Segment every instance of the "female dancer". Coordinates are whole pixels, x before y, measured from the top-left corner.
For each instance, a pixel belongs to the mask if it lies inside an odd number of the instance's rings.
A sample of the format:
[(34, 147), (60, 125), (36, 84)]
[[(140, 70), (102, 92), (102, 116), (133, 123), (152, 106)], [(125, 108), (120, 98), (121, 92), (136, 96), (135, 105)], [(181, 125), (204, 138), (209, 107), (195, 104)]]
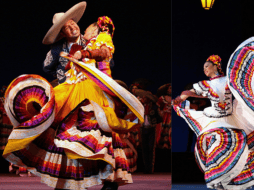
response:
[[(251, 76), (252, 68), (249, 66), (253, 64), (246, 55), (252, 53), (253, 49), (244, 43), (237, 48), (236, 52), (232, 55), (228, 65), (227, 76), (224, 76), (221, 67), (221, 60), (219, 56), (213, 55), (208, 58), (204, 65), (204, 73), (211, 79), (202, 81), (193, 85), (193, 89), (184, 92), (173, 101), (174, 108), (178, 115), (184, 118), (188, 124), (197, 136), (197, 142), (195, 148), (195, 155), (198, 165), (205, 175), (205, 179), (208, 188), (223, 189), (245, 189), (254, 185), (253, 171), (254, 161), (254, 154), (252, 150), (253, 122), (253, 112), (248, 106), (253, 104), (253, 100), (247, 100), (253, 95), (250, 83), (252, 79)], [(202, 111), (191, 110), (183, 107), (181, 103), (190, 96), (197, 97), (206, 97), (210, 99), (211, 103), (211, 107), (206, 108)], [(232, 92), (236, 98), (233, 103), (232, 98)], [(248, 101), (243, 102), (244, 99)]]
[[(87, 28), (84, 35), (87, 45), (85, 51), (79, 45), (73, 45), (69, 55), (63, 54), (61, 55), (71, 60), (67, 66), (69, 69), (66, 74), (67, 78), (65, 82), (53, 88), (46, 80), (39, 76), (35, 75), (22, 75), (14, 80), (9, 86), (5, 95), (5, 108), (11, 120), (15, 127), (9, 138), (8, 143), (4, 151), (3, 156), (11, 162), (17, 165), (25, 167), (34, 174), (41, 177), (41, 181), (52, 187), (59, 189), (85, 189), (92, 186), (104, 183), (103, 189), (117, 189), (119, 185), (132, 183), (132, 179), (129, 170), (127, 159), (122, 147), (122, 142), (117, 132), (121, 132), (125, 133), (136, 124), (117, 117), (115, 112), (114, 99), (111, 97), (116, 97), (125, 103), (136, 116), (143, 122), (144, 109), (141, 103), (130, 93), (125, 89), (119, 85), (111, 78), (110, 61), (114, 52), (114, 46), (112, 40), (114, 29), (113, 21), (107, 17), (98, 17), (98, 21)], [(83, 62), (72, 59), (81, 53)]]
[(171, 149), (171, 104), (171, 85), (170, 83), (162, 85), (157, 91), (157, 94), (158, 100), (156, 104), (157, 104), (159, 113), (162, 118), (162, 122), (158, 125), (160, 126), (158, 132), (155, 133), (159, 133), (157, 135), (156, 140), (158, 144), (158, 147), (163, 148)]

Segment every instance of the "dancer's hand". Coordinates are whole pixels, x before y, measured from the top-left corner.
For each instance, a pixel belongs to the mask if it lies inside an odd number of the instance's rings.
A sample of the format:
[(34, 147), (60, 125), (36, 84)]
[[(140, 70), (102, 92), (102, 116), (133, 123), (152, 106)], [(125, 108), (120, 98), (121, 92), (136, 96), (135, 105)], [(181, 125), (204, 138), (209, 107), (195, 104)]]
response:
[(69, 54), (65, 52), (61, 51), (63, 52), (60, 52), (60, 56), (62, 57), (66, 57), (70, 55)]
[(82, 54), (81, 51), (76, 51), (73, 56), (73, 58), (76, 58), (74, 59), (80, 60), (82, 58)]
[(177, 105), (181, 103), (182, 101), (183, 103), (183, 99), (179, 96), (176, 97), (176, 98), (172, 100), (172, 105)]

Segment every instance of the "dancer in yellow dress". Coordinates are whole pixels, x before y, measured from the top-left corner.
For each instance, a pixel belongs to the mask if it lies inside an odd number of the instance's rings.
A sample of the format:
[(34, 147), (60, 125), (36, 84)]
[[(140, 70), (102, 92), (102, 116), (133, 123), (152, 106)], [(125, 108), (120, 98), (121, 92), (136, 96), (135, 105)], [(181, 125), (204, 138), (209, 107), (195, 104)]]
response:
[[(68, 65), (69, 69), (66, 75), (67, 78), (65, 82), (53, 88), (45, 79), (37, 75), (22, 75), (14, 80), (9, 86), (5, 95), (5, 109), (14, 127), (3, 155), (8, 160), (13, 163), (26, 168), (33, 173), (41, 177), (41, 181), (52, 187), (59, 189), (85, 189), (92, 186), (104, 183), (103, 189), (117, 189), (119, 185), (132, 183), (132, 179), (126, 157), (122, 147), (122, 142), (118, 133), (125, 133), (137, 124), (118, 118), (115, 112), (114, 98), (117, 98), (127, 105), (134, 114), (138, 117), (140, 122), (143, 122), (144, 109), (141, 103), (130, 93), (125, 89), (116, 83), (111, 77), (110, 66), (109, 64), (114, 52), (114, 46), (112, 40), (114, 30), (114, 26), (112, 20), (105, 16), (99, 17), (97, 22), (89, 26), (85, 32), (84, 38), (87, 42), (87, 47), (83, 49), (78, 46), (73, 45), (69, 55), (63, 54), (61, 55), (70, 60)], [(82, 56), (82, 61), (77, 61), (78, 54)]]

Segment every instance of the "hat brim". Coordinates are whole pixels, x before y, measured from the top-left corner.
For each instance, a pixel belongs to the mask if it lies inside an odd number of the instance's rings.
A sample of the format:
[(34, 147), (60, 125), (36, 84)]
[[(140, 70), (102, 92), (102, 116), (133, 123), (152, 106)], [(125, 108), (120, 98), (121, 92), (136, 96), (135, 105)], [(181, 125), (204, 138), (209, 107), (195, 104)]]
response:
[(59, 35), (60, 31), (66, 22), (71, 19), (78, 23), (85, 11), (87, 3), (84, 1), (75, 5), (66, 12), (64, 14), (56, 23), (54, 23), (45, 36), (42, 42), (43, 44), (47, 45), (52, 44), (56, 42), (62, 38), (62, 37), (63, 36)]

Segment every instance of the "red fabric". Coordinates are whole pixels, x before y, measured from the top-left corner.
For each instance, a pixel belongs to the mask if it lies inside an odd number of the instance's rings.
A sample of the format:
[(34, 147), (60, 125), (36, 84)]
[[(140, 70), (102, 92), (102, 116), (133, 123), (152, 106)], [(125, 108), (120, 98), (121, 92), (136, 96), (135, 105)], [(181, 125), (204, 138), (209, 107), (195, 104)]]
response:
[(171, 122), (171, 107), (169, 102), (166, 102), (165, 98), (162, 96), (158, 99), (157, 104), (158, 106), (161, 111), (163, 112), (163, 117), (162, 115), (163, 120), (162, 123), (165, 124), (170, 124)]
[(156, 144), (159, 144), (160, 138), (161, 138), (162, 126), (161, 127), (162, 123), (160, 123), (156, 125)]
[[(75, 53), (76, 52), (81, 50), (84, 48), (82, 46), (77, 44), (73, 44), (71, 47), (71, 49), (69, 53), (69, 56), (72, 57)], [(65, 69), (65, 70), (69, 70), (70, 68), (70, 61), (69, 61), (66, 66)]]
[(4, 108), (4, 105), (2, 101), (0, 101), (0, 112), (2, 116), (2, 122), (3, 124), (12, 125), (11, 122), (8, 117)]
[(82, 46), (77, 44), (73, 44), (71, 47), (71, 49), (69, 53), (70, 55), (74, 55), (75, 53), (76, 52), (81, 50), (84, 48)]
[(169, 133), (168, 136), (169, 145), (167, 146), (171, 146), (171, 129), (170, 127), (168, 132), (166, 131), (167, 127), (165, 129), (165, 126), (170, 126), (171, 122), (171, 106), (169, 100), (170, 102), (170, 98), (168, 101), (166, 97), (162, 96), (158, 99), (157, 104), (157, 105), (162, 115), (162, 122), (156, 126), (156, 140), (157, 144), (163, 147), (164, 147), (165, 143), (166, 144), (168, 143), (163, 139), (163, 135), (165, 137), (166, 134)]

